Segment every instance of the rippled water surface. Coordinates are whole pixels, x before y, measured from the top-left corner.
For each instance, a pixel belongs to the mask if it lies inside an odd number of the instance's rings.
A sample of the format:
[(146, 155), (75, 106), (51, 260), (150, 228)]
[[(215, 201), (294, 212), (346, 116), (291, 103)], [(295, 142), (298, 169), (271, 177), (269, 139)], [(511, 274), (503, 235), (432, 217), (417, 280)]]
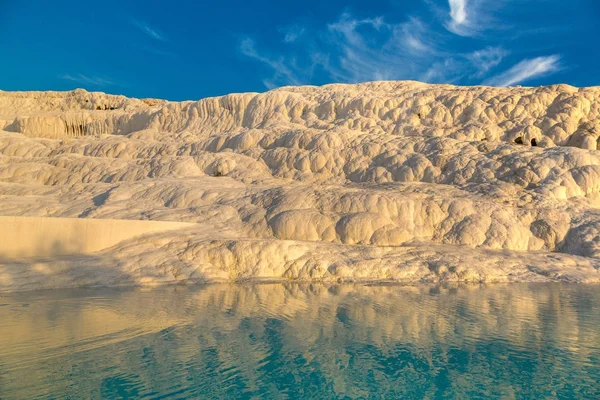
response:
[(314, 399), (339, 398), (600, 398), (600, 286), (553, 284), (524, 284), (456, 287), (339, 285), (229, 284), (190, 288), (172, 287), (153, 290), (113, 289), (66, 290), (5, 295), (0, 296), (0, 399), (57, 398), (291, 398)]

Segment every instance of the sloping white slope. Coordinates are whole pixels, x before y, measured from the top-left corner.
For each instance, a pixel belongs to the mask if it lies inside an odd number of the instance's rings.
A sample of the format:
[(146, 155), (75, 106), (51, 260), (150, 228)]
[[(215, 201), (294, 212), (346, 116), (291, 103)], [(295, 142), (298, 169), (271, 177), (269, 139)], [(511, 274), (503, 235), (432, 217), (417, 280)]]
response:
[(176, 103), (150, 99), (141, 100), (84, 91), (0, 93), (0, 215), (192, 222), (191, 228), (136, 237), (97, 253), (15, 260), (6, 258), (0, 261), (0, 290), (99, 284), (149, 284), (254, 278), (271, 279), (441, 281), (492, 281), (543, 280), (600, 281), (600, 154), (597, 150), (600, 133), (600, 88), (576, 88), (565, 85), (534, 88), (461, 87), (410, 82), (375, 82), (362, 84), (280, 88), (263, 94), (237, 94), (191, 102)]

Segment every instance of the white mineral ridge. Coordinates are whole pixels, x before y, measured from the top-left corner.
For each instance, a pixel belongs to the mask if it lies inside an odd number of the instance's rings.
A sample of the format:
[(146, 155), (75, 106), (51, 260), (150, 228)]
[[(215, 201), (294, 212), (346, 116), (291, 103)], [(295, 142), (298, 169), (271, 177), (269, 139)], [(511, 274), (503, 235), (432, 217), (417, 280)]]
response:
[(444, 281), (494, 282), (547, 281), (600, 282), (600, 150), (600, 88), (579, 88), (563, 85), (533, 88), (462, 87), (402, 81), (314, 87), (285, 87), (260, 94), (248, 93), (183, 102), (131, 98), (77, 90), (70, 92), (0, 92), (0, 217), (0, 237), (7, 238), (0, 247), (0, 291), (96, 285), (148, 285), (253, 279), (271, 280), (439, 282)]

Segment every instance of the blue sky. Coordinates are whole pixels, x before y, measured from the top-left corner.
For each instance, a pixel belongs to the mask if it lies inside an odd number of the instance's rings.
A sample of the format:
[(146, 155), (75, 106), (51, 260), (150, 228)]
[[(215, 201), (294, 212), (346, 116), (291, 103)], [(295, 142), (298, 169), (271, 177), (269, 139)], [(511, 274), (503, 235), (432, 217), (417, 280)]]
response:
[(93, 91), (176, 100), (196, 99), (234, 92), (261, 91), (285, 85), (357, 82), (384, 79), (412, 79), (435, 83), (506, 86), (566, 83), (576, 86), (600, 85), (600, 0), (473, 0), (303, 1), (299, 2), (233, 0), (217, 2), (183, 1), (72, 0), (68, 1), (0, 0), (0, 90), (68, 90), (80, 87)]

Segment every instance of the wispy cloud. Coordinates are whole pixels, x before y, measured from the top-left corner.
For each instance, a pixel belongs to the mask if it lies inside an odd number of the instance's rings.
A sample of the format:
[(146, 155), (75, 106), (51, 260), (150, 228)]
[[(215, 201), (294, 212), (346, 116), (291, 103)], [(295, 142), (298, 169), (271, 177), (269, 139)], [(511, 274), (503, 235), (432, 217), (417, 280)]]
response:
[(422, 67), (436, 50), (432, 39), (433, 33), (417, 18), (410, 18), (405, 22), (394, 24), (387, 23), (382, 17), (366, 19), (356, 19), (347, 13), (342, 15), (338, 21), (328, 25), (328, 43), (331, 47), (329, 53), (329, 63), (324, 66), (336, 79), (348, 82), (355, 82), (384, 79), (405, 79), (409, 77)]
[(495, 19), (494, 14), (496, 11), (503, 7), (507, 0), (448, 0), (448, 8), (446, 9), (445, 26), (447, 30), (460, 36), (479, 36), (486, 30), (507, 28), (506, 26)]
[(116, 85), (113, 81), (101, 77), (93, 76), (89, 76), (79, 73), (75, 74), (66, 74), (59, 77), (62, 79), (67, 80), (75, 82), (82, 84), (94, 86), (103, 86)]
[(280, 29), (280, 32), (284, 34), (283, 42), (286, 43), (293, 43), (297, 41), (304, 33), (307, 29), (303, 27), (298, 25), (292, 25), (287, 27)]
[(375, 80), (402, 79), (416, 79), (432, 83), (443, 82), (455, 82), (464, 77), (482, 77), (499, 64), (508, 52), (497, 46), (491, 46), (469, 53), (453, 54), (444, 49), (446, 39), (418, 18), (410, 17), (400, 23), (389, 23), (382, 17), (358, 19), (348, 13), (344, 13), (334, 22), (329, 24), (322, 30), (311, 35), (307, 31), (304, 41), (309, 43), (296, 51), (282, 55), (257, 50), (257, 44), (251, 39), (244, 39), (240, 46), (241, 53), (265, 64), (274, 72), (271, 77), (263, 81), (269, 89), (277, 86), (305, 84), (311, 83), (315, 71), (325, 72), (333, 81), (353, 83)]
[(500, 74), (490, 78), (483, 82), (485, 85), (496, 86), (500, 86), (504, 87), (513, 85), (558, 71), (560, 68), (560, 55), (550, 55), (552, 56), (539, 57), (532, 59), (526, 59), (513, 66), (513, 67)]
[(467, 57), (471, 62), (476, 70), (476, 72), (471, 76), (479, 78), (484, 76), (492, 69), (501, 63), (504, 57), (508, 55), (509, 52), (500, 47), (487, 47), (487, 48), (470, 53)]
[(423, 82), (432, 83), (455, 83), (465, 75), (465, 67), (468, 67), (463, 60), (447, 57), (437, 61), (433, 61), (429, 67), (422, 73), (414, 78)]
[[(336, 81), (345, 82), (357, 82), (370, 80), (393, 79), (405, 78), (409, 76), (408, 72), (414, 70), (414, 63), (409, 62), (412, 56), (420, 57), (432, 51), (426, 39), (428, 33), (419, 20), (413, 19), (401, 24), (387, 24), (382, 17), (367, 19), (357, 19), (344, 12), (336, 22), (327, 25), (325, 29), (316, 35), (318, 40), (304, 47), (305, 53), (289, 56), (274, 56), (264, 52), (259, 53), (253, 40), (247, 38), (242, 41), (240, 49), (243, 54), (261, 62), (275, 71), (272, 77), (263, 81), (268, 88), (290, 84), (295, 85), (309, 83), (316, 68), (324, 71)], [(292, 42), (285, 32), (284, 42)]]
[(464, 24), (467, 20), (466, 0), (449, 0), (450, 14), (451, 19), (458, 25)]
[[(460, 36), (472, 36), (476, 34), (477, 28), (475, 18), (475, 7), (480, 0), (448, 0), (449, 10), (449, 19), (445, 25), (448, 30)], [(471, 7), (467, 9), (468, 1)]]
[(168, 38), (161, 32), (157, 29), (151, 26), (147, 23), (139, 20), (134, 19), (132, 22), (137, 28), (150, 37), (156, 40), (164, 42), (168, 41)]
[(275, 71), (273, 78), (263, 80), (263, 82), (267, 88), (271, 89), (277, 86), (279, 86), (277, 82), (285, 81), (285, 84), (298, 85), (302, 84), (303, 82), (299, 80), (294, 72), (287, 66), (283, 57), (277, 58), (271, 58), (271, 57), (259, 54), (256, 48), (255, 42), (251, 38), (246, 38), (241, 42), (240, 51), (247, 56), (255, 59), (265, 64)]
[[(505, 61), (510, 53), (525, 53), (522, 46), (513, 50), (506, 46), (515, 40), (506, 35), (489, 35), (486, 31), (506, 31), (508, 26), (496, 18), (505, 14), (508, 10), (499, 10), (507, 4), (508, 0), (435, 0), (425, 0), (431, 15), (406, 15), (403, 20), (391, 21), (381, 16), (359, 18), (348, 12), (344, 12), (334, 21), (321, 27), (291, 25), (279, 30), (282, 42), (292, 44), (301, 40), (302, 46), (294, 45), (280, 47), (276, 50), (257, 44), (253, 39), (244, 39), (240, 46), (240, 53), (266, 65), (273, 73), (262, 81), (269, 88), (280, 86), (329, 82), (353, 83), (376, 80), (419, 80), (431, 83), (479, 84), (505, 86), (548, 75), (562, 67), (558, 55), (526, 59), (506, 70)], [(460, 36), (477, 36), (468, 40)], [(449, 6), (441, 9), (440, 2)], [(518, 28), (510, 31), (518, 33)]]

